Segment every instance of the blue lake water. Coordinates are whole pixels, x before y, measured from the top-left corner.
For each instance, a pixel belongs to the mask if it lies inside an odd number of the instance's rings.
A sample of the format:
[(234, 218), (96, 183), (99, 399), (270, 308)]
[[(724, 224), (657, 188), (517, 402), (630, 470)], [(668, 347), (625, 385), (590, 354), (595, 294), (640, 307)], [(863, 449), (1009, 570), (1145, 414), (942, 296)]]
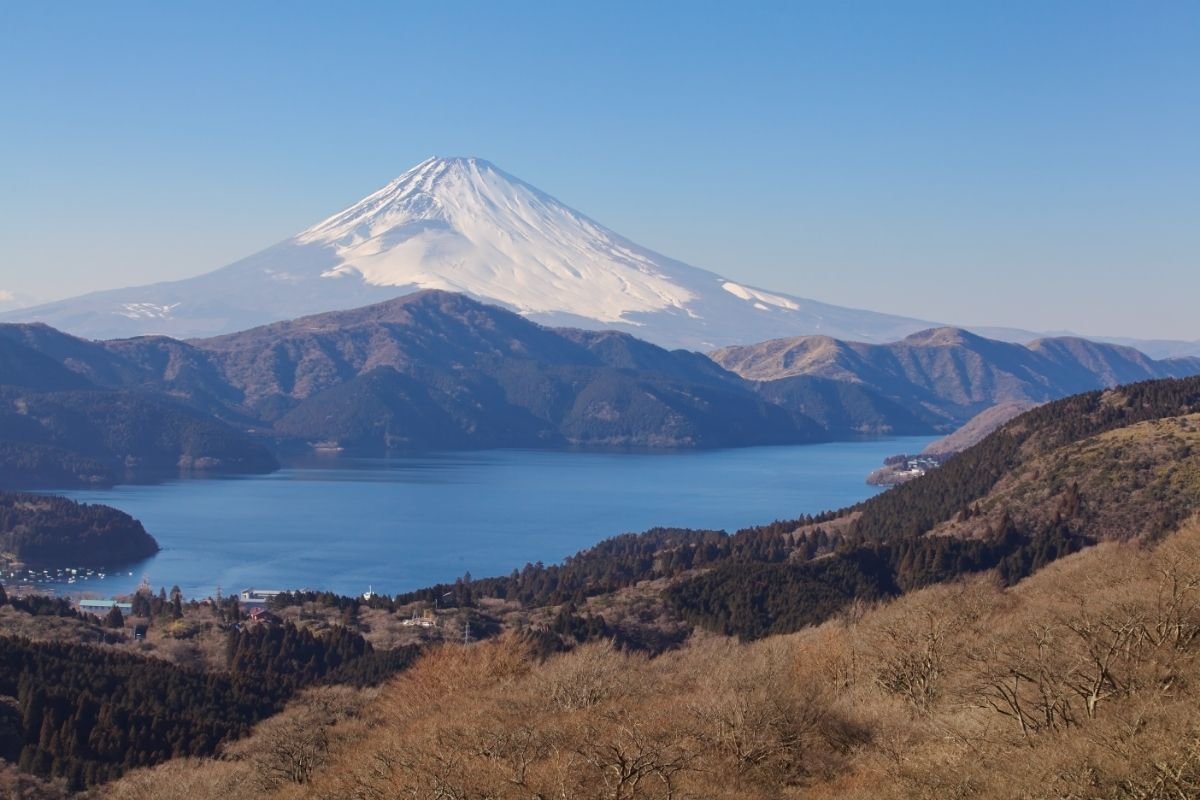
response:
[(79, 501), (110, 504), (139, 518), (163, 547), (157, 556), (105, 577), (51, 584), (57, 591), (105, 596), (133, 591), (145, 575), (153, 587), (179, 585), (190, 598), (248, 588), (315, 588), (356, 595), (369, 587), (388, 594), (455, 579), (468, 571), (476, 577), (504, 574), (531, 561), (555, 562), (608, 536), (660, 526), (734, 529), (852, 504), (877, 492), (863, 480), (889, 454), (920, 451), (932, 438), (905, 437), (814, 445), (650, 454), (539, 451), (486, 451), (385, 459), (320, 458), (264, 476), (191, 480), (62, 493)]

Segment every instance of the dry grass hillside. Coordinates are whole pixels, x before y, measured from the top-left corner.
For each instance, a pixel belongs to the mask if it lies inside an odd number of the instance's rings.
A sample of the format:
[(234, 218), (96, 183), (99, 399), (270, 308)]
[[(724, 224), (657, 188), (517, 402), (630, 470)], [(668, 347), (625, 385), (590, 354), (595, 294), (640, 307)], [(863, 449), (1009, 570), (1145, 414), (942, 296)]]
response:
[(935, 535), (981, 536), (1000, 526), (1000, 520), (1009, 516), (1022, 526), (1044, 525), (1055, 519), (1070, 519), (1093, 540), (1125, 539), (1158, 535), (1176, 528), (1182, 519), (1191, 515), (1200, 501), (1200, 413), (1144, 422), (1114, 430), (1033, 457), (999, 481), (989, 494), (971, 506), (973, 513), (951, 519), (933, 529)]
[(117, 799), (262, 797), (631, 800), (635, 798), (839, 798), (845, 800), (904, 798), (1077, 798), (1149, 800), (1200, 796), (1200, 572), (1200, 522), (1193, 520), (1155, 545), (1113, 541), (1058, 561), (1015, 587), (1002, 590), (990, 576), (924, 589), (879, 607), (856, 607), (821, 626), (748, 644), (713, 636), (696, 636), (683, 648), (651, 660), (596, 643), (538, 663), (516, 635), (470, 646), (446, 645), (429, 652), (410, 670), (378, 690), (325, 689), (306, 696), (214, 762), (174, 762), (130, 774), (97, 795)]

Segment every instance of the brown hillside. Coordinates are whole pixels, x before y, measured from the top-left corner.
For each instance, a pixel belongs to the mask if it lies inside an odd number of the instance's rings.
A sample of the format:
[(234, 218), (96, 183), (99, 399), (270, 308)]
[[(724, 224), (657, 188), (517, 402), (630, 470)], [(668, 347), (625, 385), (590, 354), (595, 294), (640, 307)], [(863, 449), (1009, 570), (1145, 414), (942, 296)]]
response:
[(466, 647), (445, 645), (375, 695), (313, 695), (260, 727), (221, 762), (177, 762), (129, 775), (102, 793), (111, 798), (225, 798), (231, 793), (280, 798), (699, 798), (871, 798), (1184, 798), (1200, 794), (1200, 745), (1193, 713), (1200, 694), (1200, 527), (1194, 522), (1156, 548), (1111, 543), (1065, 559), (1013, 589), (1001, 590), (985, 579), (927, 589), (880, 608), (862, 609), (815, 629), (747, 645), (713, 637), (697, 638), (683, 650), (650, 661), (594, 644), (540, 664), (529, 661), (517, 638)]

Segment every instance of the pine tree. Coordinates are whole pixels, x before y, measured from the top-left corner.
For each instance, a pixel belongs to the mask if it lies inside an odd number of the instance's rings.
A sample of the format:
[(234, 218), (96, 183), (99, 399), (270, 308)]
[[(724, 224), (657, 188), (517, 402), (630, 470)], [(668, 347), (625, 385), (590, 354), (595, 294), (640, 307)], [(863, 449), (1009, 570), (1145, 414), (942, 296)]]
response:
[(124, 627), (124, 618), (120, 608), (114, 604), (106, 616), (104, 622), (105, 626), (110, 628), (119, 629)]

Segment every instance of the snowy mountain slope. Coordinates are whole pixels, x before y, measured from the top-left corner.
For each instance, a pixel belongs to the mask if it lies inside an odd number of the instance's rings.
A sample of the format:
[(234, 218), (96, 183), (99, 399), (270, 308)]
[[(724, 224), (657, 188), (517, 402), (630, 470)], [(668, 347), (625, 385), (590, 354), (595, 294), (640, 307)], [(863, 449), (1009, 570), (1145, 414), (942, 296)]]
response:
[(529, 186), (507, 176), (484, 162), (429, 159), (368, 198), (297, 236), (297, 242), (331, 249), (340, 264), (322, 274), (327, 278), (356, 277), (374, 286), (418, 286), (485, 296), (525, 313), (570, 313), (608, 323), (620, 323), (628, 313), (685, 310), (696, 294), (658, 268), (660, 258), (635, 246)]
[(78, 335), (100, 338), (153, 334), (190, 337), (220, 334), (276, 320), (365, 305), (423, 289), (452, 290), (504, 306), (544, 324), (620, 329), (665, 346), (698, 349), (815, 332), (866, 341), (889, 341), (930, 326), (927, 322), (833, 306), (753, 288), (647, 250), (481, 159), (432, 157), (352, 206), (288, 240), (217, 271), (186, 280), (96, 293), (0, 315), (6, 321), (41, 321)]

